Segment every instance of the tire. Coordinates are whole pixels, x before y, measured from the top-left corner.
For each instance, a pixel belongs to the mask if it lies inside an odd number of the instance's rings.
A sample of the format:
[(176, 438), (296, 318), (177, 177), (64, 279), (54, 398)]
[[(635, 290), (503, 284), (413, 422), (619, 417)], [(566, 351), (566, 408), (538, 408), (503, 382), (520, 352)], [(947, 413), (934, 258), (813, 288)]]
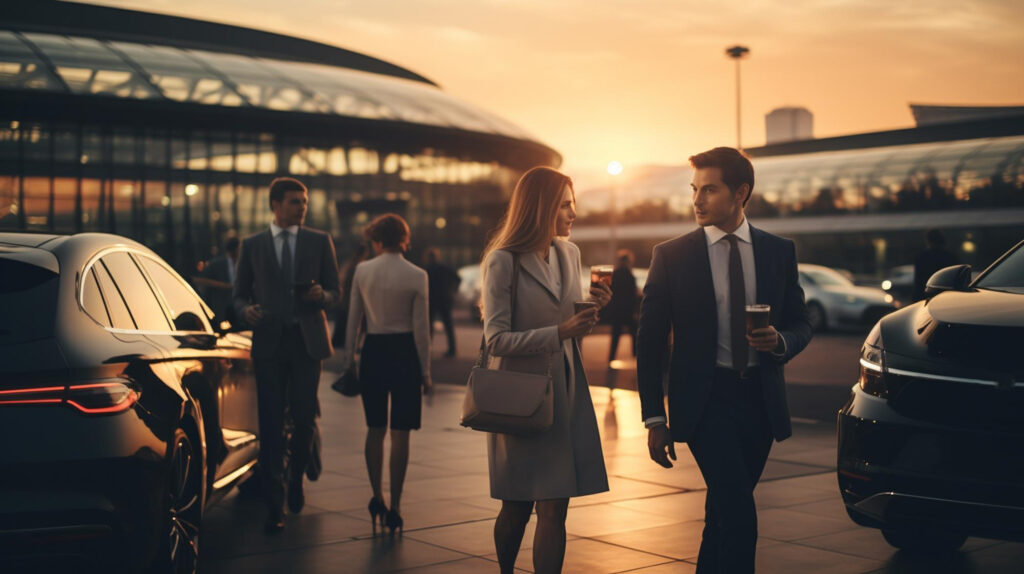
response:
[(203, 508), (202, 459), (189, 435), (179, 427), (173, 435), (168, 473), (167, 489), (164, 495), (164, 517), (159, 535), (161, 540), (159, 553), (156, 558), (154, 571), (176, 574), (193, 574), (197, 571), (199, 551), (199, 531)]
[(827, 317), (823, 308), (820, 303), (812, 301), (807, 304), (808, 318), (814, 333), (826, 331), (828, 327), (827, 322)]
[(893, 547), (910, 552), (922, 552), (934, 553), (938, 551), (952, 552), (960, 548), (966, 540), (966, 534), (950, 531), (927, 528), (887, 528), (882, 530), (883, 537)]

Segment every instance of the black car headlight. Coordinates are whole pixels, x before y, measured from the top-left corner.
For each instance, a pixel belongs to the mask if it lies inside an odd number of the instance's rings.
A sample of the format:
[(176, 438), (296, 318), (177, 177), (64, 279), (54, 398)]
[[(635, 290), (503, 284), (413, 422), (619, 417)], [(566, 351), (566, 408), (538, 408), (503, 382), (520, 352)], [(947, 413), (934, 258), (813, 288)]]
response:
[(885, 380), (885, 354), (881, 344), (880, 327), (877, 323), (867, 337), (862, 347), (859, 362), (859, 377), (858, 384), (863, 391), (869, 394), (883, 398), (888, 398), (888, 391)]

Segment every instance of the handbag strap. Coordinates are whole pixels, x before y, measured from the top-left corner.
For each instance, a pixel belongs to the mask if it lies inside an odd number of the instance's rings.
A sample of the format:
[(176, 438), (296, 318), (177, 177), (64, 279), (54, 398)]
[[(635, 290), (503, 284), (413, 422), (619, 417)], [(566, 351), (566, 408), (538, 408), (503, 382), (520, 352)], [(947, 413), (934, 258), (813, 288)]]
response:
[[(513, 252), (513, 268), (511, 289), (510, 322), (510, 329), (514, 319), (517, 300), (517, 291), (520, 266), (520, 258), (521, 254)], [(477, 360), (473, 367), (486, 368), (489, 356), (489, 347), (486, 343), (486, 333), (481, 335), (481, 342)], [(547, 368), (547, 376), (549, 380), (552, 378), (552, 361), (549, 357)]]

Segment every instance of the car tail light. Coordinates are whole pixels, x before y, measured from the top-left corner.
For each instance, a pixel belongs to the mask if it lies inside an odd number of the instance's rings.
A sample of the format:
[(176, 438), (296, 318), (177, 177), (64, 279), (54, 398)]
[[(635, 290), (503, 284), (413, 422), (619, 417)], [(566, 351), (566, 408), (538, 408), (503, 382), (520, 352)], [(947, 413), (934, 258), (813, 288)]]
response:
[(40, 387), (0, 390), (0, 406), (10, 405), (55, 404), (69, 406), (84, 414), (108, 414), (122, 412), (131, 407), (139, 399), (139, 393), (128, 380), (118, 379), (61, 386)]

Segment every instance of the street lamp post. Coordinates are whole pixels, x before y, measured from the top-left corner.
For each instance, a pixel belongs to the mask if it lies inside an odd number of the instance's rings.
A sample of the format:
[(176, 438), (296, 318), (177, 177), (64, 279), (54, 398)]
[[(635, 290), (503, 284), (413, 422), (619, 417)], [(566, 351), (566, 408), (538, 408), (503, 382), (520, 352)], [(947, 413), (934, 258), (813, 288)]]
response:
[(740, 71), (740, 60), (744, 58), (750, 53), (750, 49), (744, 46), (736, 45), (726, 49), (726, 55), (735, 61), (736, 91), (736, 120), (737, 142), (737, 148), (742, 150), (741, 135), (741, 94)]

